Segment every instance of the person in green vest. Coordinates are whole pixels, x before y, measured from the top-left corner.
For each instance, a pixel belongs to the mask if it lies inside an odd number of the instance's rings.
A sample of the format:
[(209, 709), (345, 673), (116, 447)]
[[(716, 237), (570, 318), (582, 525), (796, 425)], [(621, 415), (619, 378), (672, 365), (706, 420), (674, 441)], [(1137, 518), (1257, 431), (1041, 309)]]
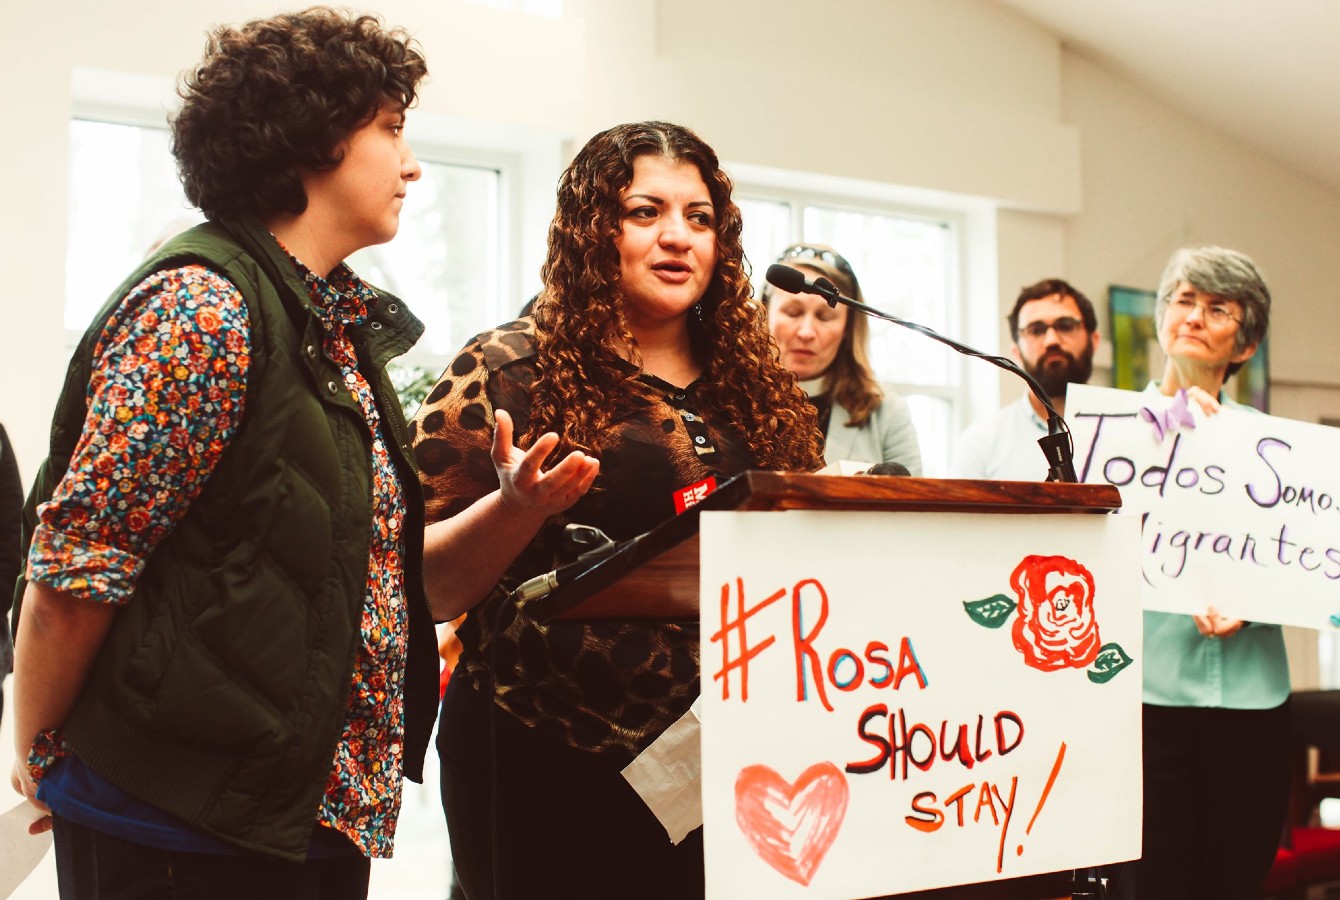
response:
[(76, 349), (54, 418), (49, 451), (25, 510), (26, 577), (16, 614), (14, 786), (43, 814), (33, 829), (53, 827), (61, 897), (367, 897), (370, 858), (390, 856), (404, 777), (420, 778), (436, 700), (436, 647), (421, 575), (423, 504), (402, 412), (383, 366), (412, 346), (424, 329), (400, 300), (361, 281), (343, 261), (351, 252), (394, 238), (406, 192), (421, 172), (402, 130), (427, 65), (407, 34), (370, 18), (318, 8), (215, 30), (200, 65), (185, 76), (171, 141), (187, 196), (208, 220), (165, 243), (114, 291)]

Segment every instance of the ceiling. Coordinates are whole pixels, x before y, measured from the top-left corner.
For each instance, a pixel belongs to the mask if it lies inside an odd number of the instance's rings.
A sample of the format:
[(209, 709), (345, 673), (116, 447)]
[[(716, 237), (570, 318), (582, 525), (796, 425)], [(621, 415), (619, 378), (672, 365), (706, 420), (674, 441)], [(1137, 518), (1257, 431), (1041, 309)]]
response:
[(996, 0), (1060, 36), (1066, 47), (1119, 73), (1193, 117), (1260, 150), (1340, 193), (1340, 3), (1335, 0)]

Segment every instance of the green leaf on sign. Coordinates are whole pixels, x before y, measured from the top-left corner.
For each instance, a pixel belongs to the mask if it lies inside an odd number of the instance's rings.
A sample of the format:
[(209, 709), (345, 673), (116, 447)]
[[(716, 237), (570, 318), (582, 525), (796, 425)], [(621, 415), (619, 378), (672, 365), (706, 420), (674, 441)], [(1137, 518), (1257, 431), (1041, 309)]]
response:
[(999, 628), (1016, 609), (1016, 602), (1003, 594), (998, 594), (985, 599), (964, 602), (964, 606), (967, 613), (977, 624), (990, 628)]
[(1117, 643), (1109, 643), (1100, 648), (1099, 654), (1086, 674), (1093, 683), (1100, 684), (1108, 682), (1120, 671), (1132, 663), (1132, 659)]

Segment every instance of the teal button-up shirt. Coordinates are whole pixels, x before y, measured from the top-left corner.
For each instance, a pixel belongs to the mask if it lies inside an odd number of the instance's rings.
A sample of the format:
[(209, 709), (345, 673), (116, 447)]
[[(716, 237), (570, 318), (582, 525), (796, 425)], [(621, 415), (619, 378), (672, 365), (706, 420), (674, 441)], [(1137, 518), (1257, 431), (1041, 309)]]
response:
[[(1266, 709), (1282, 705), (1290, 691), (1287, 657), (1282, 630), (1278, 625), (1250, 623), (1228, 638), (1208, 638), (1200, 634), (1190, 615), (1144, 611), (1144, 703), (1161, 706), (1216, 707), (1239, 709)], [(1228, 398), (1221, 392), (1218, 400), (1227, 408), (1255, 411)], [(1156, 383), (1151, 383), (1144, 392), (1161, 394)], [(1206, 598), (1207, 607), (1213, 598)]]

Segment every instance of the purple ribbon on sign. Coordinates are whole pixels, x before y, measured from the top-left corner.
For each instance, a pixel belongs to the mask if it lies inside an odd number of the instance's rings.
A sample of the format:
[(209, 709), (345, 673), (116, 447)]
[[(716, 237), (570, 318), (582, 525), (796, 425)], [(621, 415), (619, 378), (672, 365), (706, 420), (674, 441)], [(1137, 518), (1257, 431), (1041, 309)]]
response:
[(1194, 418), (1189, 407), (1186, 389), (1182, 389), (1175, 394), (1172, 402), (1165, 410), (1159, 410), (1149, 407), (1142, 407), (1139, 412), (1140, 417), (1153, 426), (1157, 441), (1162, 442), (1168, 433), (1177, 430), (1181, 425), (1193, 430), (1196, 426)]

